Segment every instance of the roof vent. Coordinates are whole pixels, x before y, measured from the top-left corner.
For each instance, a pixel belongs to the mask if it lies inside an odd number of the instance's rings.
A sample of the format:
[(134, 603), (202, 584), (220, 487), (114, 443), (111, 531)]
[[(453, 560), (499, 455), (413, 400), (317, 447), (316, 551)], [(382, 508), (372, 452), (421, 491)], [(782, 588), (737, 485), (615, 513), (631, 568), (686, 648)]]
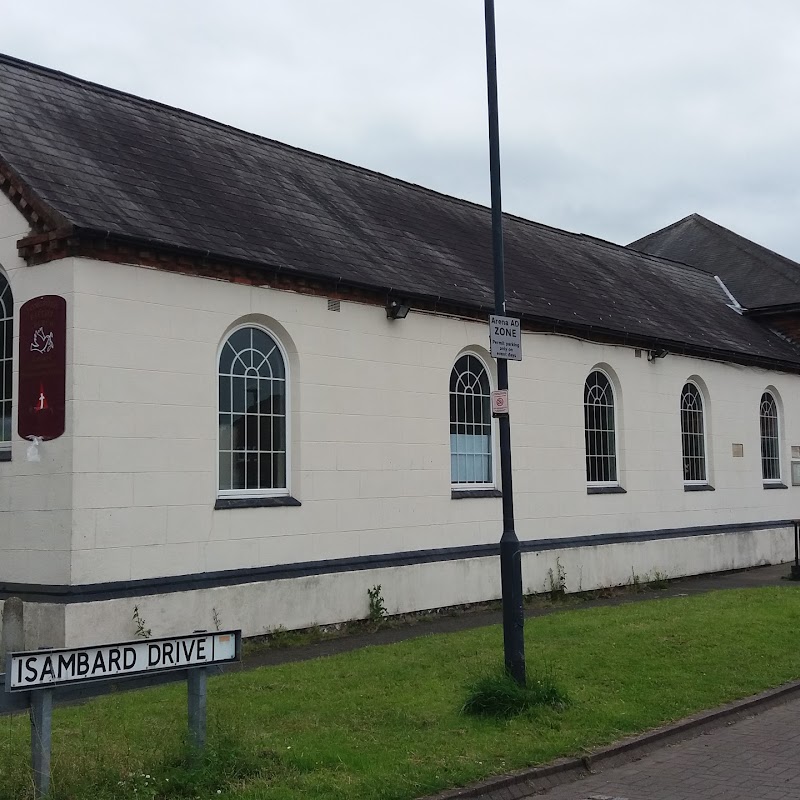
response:
[(340, 312), (341, 308), (341, 300), (328, 299), (327, 303), (327, 307), (328, 311)]

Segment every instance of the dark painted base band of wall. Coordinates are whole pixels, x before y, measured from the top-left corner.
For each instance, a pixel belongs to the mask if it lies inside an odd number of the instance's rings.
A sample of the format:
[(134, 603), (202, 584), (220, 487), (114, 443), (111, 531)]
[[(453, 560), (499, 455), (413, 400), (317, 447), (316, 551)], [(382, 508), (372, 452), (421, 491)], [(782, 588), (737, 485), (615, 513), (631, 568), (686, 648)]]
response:
[[(494, 556), (499, 554), (499, 543), (493, 544), (434, 549), (251, 568), (136, 580), (77, 585), (0, 584), (0, 599), (15, 596), (25, 601), (70, 604), (206, 589), (244, 584), (364, 570), (405, 566)], [(522, 541), (520, 547), (522, 552), (538, 552), (629, 543), (636, 543), (710, 535), (718, 535), (790, 527), (795, 524), (791, 519), (753, 523), (719, 525), (620, 533), (613, 533)]]

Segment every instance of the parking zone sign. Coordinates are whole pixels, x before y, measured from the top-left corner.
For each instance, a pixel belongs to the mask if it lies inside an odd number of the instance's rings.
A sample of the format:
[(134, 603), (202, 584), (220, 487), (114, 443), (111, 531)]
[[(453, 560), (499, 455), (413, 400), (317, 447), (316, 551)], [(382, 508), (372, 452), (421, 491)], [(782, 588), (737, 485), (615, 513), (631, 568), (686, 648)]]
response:
[(521, 332), (520, 319), (498, 315), (490, 315), (489, 322), (490, 354), (494, 358), (522, 361)]

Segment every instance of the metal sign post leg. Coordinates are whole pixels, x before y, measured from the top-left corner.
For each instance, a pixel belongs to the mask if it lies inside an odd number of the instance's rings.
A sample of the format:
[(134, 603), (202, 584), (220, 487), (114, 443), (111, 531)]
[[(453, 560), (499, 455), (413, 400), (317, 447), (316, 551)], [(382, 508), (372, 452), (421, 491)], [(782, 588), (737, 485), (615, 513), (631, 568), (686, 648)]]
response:
[(188, 712), (189, 738), (192, 749), (196, 752), (202, 751), (205, 747), (207, 722), (207, 670), (203, 667), (189, 669), (187, 678), (188, 692)]
[(800, 520), (794, 520), (794, 527), (795, 553), (795, 563), (791, 566), (790, 577), (791, 580), (800, 581)]
[(45, 798), (49, 792), (51, 755), (52, 707), (53, 689), (44, 689), (32, 692), (30, 709), (32, 766), (34, 774), (34, 799)]
[(0, 635), (0, 672), (5, 668), (6, 656), (10, 653), (24, 650), (24, 605), (21, 599), (14, 597), (9, 597), (4, 601), (2, 616), (2, 631)]

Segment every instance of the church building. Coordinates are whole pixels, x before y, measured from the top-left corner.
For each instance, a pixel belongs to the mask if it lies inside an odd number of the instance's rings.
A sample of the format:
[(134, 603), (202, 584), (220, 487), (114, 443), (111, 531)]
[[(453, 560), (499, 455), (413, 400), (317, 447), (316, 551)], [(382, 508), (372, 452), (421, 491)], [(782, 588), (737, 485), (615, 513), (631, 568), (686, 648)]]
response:
[[(492, 600), (500, 595), (501, 486), (491, 396), (497, 372), (488, 351), (488, 317), (493, 311), (491, 220), (486, 208), (19, 60), (0, 55), (0, 559), (0, 600), (19, 596), (25, 603), (26, 647), (76, 645), (133, 639), (135, 606), (155, 637), (219, 626), (242, 629), (245, 636), (365, 617), (376, 586), (390, 614)], [(523, 361), (509, 363), (515, 509), (525, 592), (574, 591), (786, 561), (793, 555), (793, 524), (800, 507), (800, 265), (696, 215), (625, 247), (505, 215), (507, 313), (521, 321)]]

